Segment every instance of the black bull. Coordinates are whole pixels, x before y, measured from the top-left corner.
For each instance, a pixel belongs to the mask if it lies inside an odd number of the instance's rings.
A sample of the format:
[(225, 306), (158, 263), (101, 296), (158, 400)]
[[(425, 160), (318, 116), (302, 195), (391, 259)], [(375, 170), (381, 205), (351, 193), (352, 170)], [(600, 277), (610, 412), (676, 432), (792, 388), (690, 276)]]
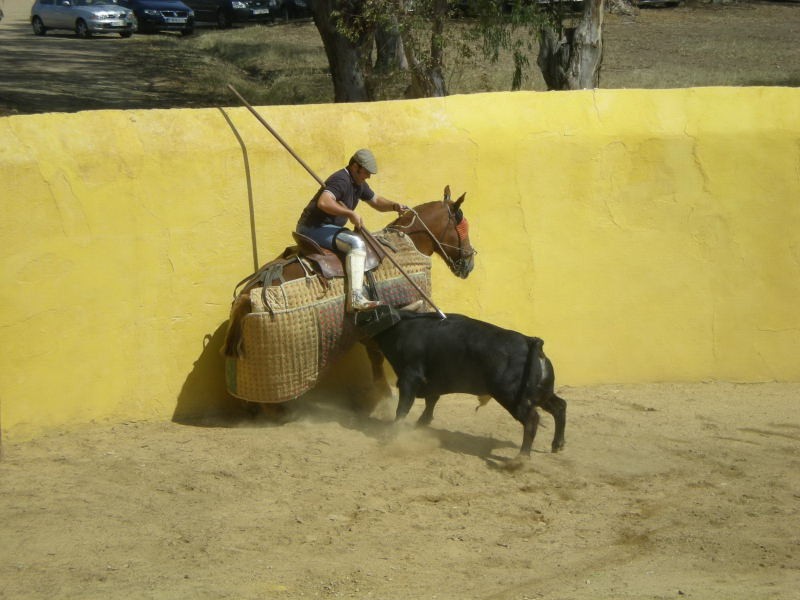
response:
[(529, 456), (539, 423), (538, 407), (550, 413), (555, 421), (555, 432), (551, 447), (553, 452), (563, 449), (566, 414), (566, 402), (554, 393), (554, 371), (551, 363), (544, 353), (542, 340), (461, 315), (449, 314), (445, 320), (432, 313), (420, 314), (401, 311), (401, 321), (373, 337), (396, 373), (399, 396), (396, 418), (401, 419), (407, 415), (417, 397), (425, 398), (426, 406), (418, 421), (418, 425), (427, 425), (432, 421), (435, 404), (443, 393), (462, 393), (494, 397), (523, 427), (523, 438), (520, 453)]

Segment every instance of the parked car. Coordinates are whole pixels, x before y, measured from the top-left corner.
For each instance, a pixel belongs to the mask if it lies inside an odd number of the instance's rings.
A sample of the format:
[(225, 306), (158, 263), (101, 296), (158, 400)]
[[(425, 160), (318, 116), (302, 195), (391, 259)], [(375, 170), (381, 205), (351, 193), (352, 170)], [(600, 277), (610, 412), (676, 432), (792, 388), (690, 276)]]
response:
[(136, 28), (136, 18), (130, 9), (115, 4), (113, 0), (35, 0), (31, 10), (31, 24), (35, 35), (45, 35), (48, 30), (55, 29), (73, 30), (79, 38), (87, 38), (94, 34), (101, 33), (116, 33), (125, 38), (130, 37)]
[(137, 33), (152, 33), (160, 31), (178, 31), (183, 35), (188, 35), (194, 33), (194, 22), (195, 18), (194, 11), (180, 0), (116, 0), (119, 4), (133, 10), (137, 20)]
[(221, 28), (229, 28), (235, 23), (260, 23), (274, 21), (278, 14), (279, 0), (183, 0), (186, 4), (194, 10), (196, 20), (201, 21), (215, 22)]
[(311, 4), (311, 0), (280, 0), (277, 13), (280, 19), (287, 21), (291, 19), (306, 18), (312, 16)]
[(677, 7), (682, 0), (634, 0), (633, 4), (638, 7), (650, 7), (654, 6), (665, 7)]

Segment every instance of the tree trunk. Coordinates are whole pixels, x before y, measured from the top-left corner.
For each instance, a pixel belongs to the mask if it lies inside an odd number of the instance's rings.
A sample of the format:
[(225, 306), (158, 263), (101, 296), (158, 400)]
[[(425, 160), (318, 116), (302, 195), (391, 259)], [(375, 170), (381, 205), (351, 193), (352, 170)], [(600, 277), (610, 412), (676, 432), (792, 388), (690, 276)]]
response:
[(404, 39), (404, 47), (409, 67), (411, 71), (411, 84), (406, 94), (409, 98), (442, 97), (447, 95), (443, 64), (444, 52), (443, 40), (444, 26), (448, 11), (448, 0), (435, 0), (433, 7), (430, 49), (430, 58), (425, 61), (419, 60), (413, 50), (413, 41)]
[(564, 28), (560, 23), (555, 27), (545, 26), (540, 30), (541, 38), (537, 61), (549, 90), (566, 90), (589, 89), (598, 87), (602, 60), (602, 34), (605, 0), (585, 0), (583, 13), (579, 25), (574, 28)]
[[(359, 31), (354, 25), (363, 7), (359, 0), (315, 0), (312, 4), (315, 24), (319, 32), (325, 49), (334, 88), (334, 97), (336, 102), (356, 102), (369, 100), (365, 79), (365, 67), (368, 63), (369, 51), (371, 47), (374, 31), (368, 28)], [(337, 21), (332, 15), (334, 10), (340, 12), (347, 28), (352, 31), (353, 39), (342, 34), (337, 28)]]
[(375, 71), (379, 73), (389, 73), (396, 70), (407, 70), (408, 64), (404, 51), (403, 44), (396, 19), (393, 19), (391, 26), (379, 26), (375, 32), (376, 54)]
[(567, 89), (567, 73), (571, 56), (572, 42), (575, 30), (574, 28), (562, 29), (558, 31), (550, 26), (543, 26), (540, 31), (540, 42), (537, 62), (547, 86), (548, 90), (562, 90)]
[(603, 52), (602, 35), (604, 16), (604, 0), (590, 0), (585, 3), (583, 15), (574, 35), (568, 75), (568, 89), (592, 89), (599, 86)]

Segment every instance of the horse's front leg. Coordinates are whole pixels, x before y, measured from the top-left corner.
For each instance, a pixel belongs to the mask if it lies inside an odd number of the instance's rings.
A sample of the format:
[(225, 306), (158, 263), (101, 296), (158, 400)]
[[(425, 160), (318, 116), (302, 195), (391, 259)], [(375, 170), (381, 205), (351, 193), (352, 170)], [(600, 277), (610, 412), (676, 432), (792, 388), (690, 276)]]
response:
[(372, 339), (368, 339), (363, 341), (372, 369), (372, 392), (376, 405), (381, 400), (387, 398), (391, 398), (391, 388), (388, 383), (384, 369), (384, 364), (385, 358), (379, 348), (378, 344)]

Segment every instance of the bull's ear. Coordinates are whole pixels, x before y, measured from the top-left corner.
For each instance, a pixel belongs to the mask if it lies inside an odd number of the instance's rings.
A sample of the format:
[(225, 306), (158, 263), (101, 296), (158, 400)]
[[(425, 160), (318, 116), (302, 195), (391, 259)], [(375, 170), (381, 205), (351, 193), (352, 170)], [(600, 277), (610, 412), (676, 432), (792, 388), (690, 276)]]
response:
[(466, 192), (465, 191), (458, 199), (455, 203), (454, 206), (454, 210), (458, 210), (461, 205), (464, 201), (465, 200)]
[(450, 201), (451, 197), (451, 193), (449, 185), (446, 185), (444, 189), (443, 200), (444, 202)]

